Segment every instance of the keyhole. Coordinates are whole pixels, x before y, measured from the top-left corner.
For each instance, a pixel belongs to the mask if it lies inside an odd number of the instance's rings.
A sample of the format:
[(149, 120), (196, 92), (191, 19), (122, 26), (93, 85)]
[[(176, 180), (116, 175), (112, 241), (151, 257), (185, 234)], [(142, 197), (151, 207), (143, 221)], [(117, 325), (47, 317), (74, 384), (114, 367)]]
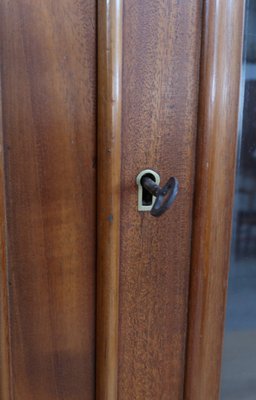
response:
[[(152, 206), (153, 204), (153, 195), (147, 190), (143, 187), (142, 188), (142, 205), (145, 206)], [(156, 179), (154, 175), (150, 173), (147, 173), (143, 175), (140, 182), (141, 182), (144, 177), (148, 177), (152, 179), (155, 183), (156, 181)]]
[(147, 177), (151, 178), (158, 186), (160, 183), (160, 178), (159, 174), (154, 171), (150, 169), (147, 169), (143, 170), (138, 174), (136, 178), (136, 182), (138, 186), (138, 211), (151, 211), (155, 201), (155, 197), (148, 191), (144, 189), (141, 183), (142, 178)]

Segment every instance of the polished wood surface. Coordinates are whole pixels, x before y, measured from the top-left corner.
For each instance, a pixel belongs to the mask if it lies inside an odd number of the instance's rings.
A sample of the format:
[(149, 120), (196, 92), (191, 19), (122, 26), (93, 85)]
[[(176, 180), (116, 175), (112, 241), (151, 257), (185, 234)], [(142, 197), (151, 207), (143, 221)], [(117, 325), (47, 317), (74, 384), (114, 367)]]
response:
[(185, 400), (217, 400), (219, 396), (219, 384), (221, 368), (221, 354), (229, 262), (229, 253), (231, 229), (232, 207), (232, 197), (234, 186), (237, 132), (239, 89), (241, 63), (243, 27), (244, 1), (224, 0), (220, 2), (216, 0), (206, 0), (204, 10), (203, 40), (200, 83), (199, 130), (198, 134), (195, 191), (195, 202), (192, 247), (192, 261), (191, 284), (189, 302), (189, 329), (187, 357)]
[[(80, 400), (92, 400), (95, 396), (95, 251), (96, 242), (95, 197), (96, 77), (96, 13), (94, 1), (51, 0), (38, 1), (30, 0), (1, 0), (0, 5), (1, 45), (0, 50), (2, 74), (3, 133), (6, 189), (6, 216), (8, 236), (8, 277), (2, 263), (1, 288), (2, 297), (8, 280), (9, 296), (10, 331), (11, 335), (10, 347), (1, 361), (1, 400)], [(11, 384), (13, 395), (8, 392), (8, 351), (11, 355)], [(1, 224), (1, 253), (4, 258), (4, 229)], [(1, 355), (4, 350), (3, 340), (6, 333), (1, 325)], [(2, 224), (3, 210), (2, 199), (3, 191), (1, 182), (1, 196), (0, 211)], [(2, 376), (5, 368), (6, 379)]]
[[(123, 77), (122, 180), (121, 235), (120, 306), (119, 363), (119, 385), (118, 400), (182, 399), (183, 393), (187, 315), (187, 303), (190, 263), (190, 250), (196, 131), (197, 119), (199, 62), (201, 23), (201, 2), (197, 0), (179, 2), (166, 0), (148, 1), (124, 0)], [(145, 168), (152, 168), (160, 174), (162, 184), (171, 176), (176, 176), (180, 184), (180, 191), (171, 209), (158, 219), (137, 210), (137, 186), (135, 180), (138, 173)]]
[(122, 95), (121, 91), (122, 73), (122, 29), (123, 7), (122, 0), (99, 0), (98, 5), (98, 113), (97, 117), (98, 123), (98, 145), (97, 226), (97, 347), (96, 400), (117, 400), (118, 350), (118, 321), (119, 317), (118, 310), (119, 297), (120, 227), (120, 208), (121, 198), (120, 194), (121, 178), (121, 135)]

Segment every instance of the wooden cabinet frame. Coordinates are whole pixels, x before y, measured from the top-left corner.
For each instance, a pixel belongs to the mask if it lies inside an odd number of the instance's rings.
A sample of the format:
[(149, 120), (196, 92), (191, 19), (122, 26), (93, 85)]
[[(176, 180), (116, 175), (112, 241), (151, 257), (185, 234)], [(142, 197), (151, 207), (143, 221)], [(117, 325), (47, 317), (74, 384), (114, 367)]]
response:
[(193, 231), (192, 236), (191, 281), (189, 303), (189, 314), (185, 395), (185, 400), (217, 400), (219, 396), (219, 386), (221, 367), (221, 360), (229, 263), (230, 243), (236, 156), (238, 112), (244, 13), (244, 1), (219, 0), (208, 0), (204, 2), (202, 48), (200, 81), (199, 110), (196, 169)]
[[(236, 155), (237, 128), (244, 12), (245, 0), (198, 0), (203, 7), (203, 20), (197, 145), (194, 207), (191, 266), (190, 293), (188, 303), (188, 313), (186, 363), (184, 390), (184, 400), (217, 400), (219, 395), (222, 344), (229, 263), (229, 254)], [(121, 179), (121, 130), (122, 96), (121, 91), (123, 54), (122, 56), (123, 0), (98, 0), (98, 184), (98, 208), (97, 217), (98, 235), (97, 256), (98, 260), (97, 279), (97, 351), (96, 396), (97, 400), (117, 400), (118, 373), (119, 291), (119, 271)], [(0, 294), (0, 400), (9, 400), (13, 399), (12, 388), (12, 375), (10, 363), (10, 335), (9, 328), (7, 248), (2, 118), (0, 113), (0, 243), (1, 247)]]
[[(191, 280), (189, 303), (189, 313), (186, 370), (184, 396), (185, 400), (217, 400), (219, 395), (222, 343), (224, 324), (231, 229), (236, 153), (238, 111), (244, 12), (244, 1), (219, 0), (204, 0), (203, 5), (203, 19), (198, 128), (194, 210), (192, 243)], [(108, 99), (116, 81), (120, 76), (117, 71), (121, 70), (122, 57), (120, 55), (121, 46), (117, 50), (115, 41), (121, 42), (122, 0), (115, 0), (111, 7), (107, 1), (105, 7), (100, 6), (99, 42), (99, 52), (105, 51), (103, 47), (108, 41), (102, 37), (102, 32), (119, 32), (110, 43), (109, 52), (116, 51), (116, 55), (112, 69), (116, 73), (105, 75), (105, 79), (109, 79), (108, 90), (105, 94)], [(118, 311), (118, 278), (110, 281), (102, 277), (103, 272), (117, 276), (116, 254), (114, 249), (108, 260), (103, 257), (107, 250), (108, 244), (107, 237), (111, 234), (110, 229), (100, 241), (99, 268), (100, 290), (99, 296), (109, 297), (111, 292), (115, 299), (114, 309), (107, 311), (106, 306), (98, 308), (98, 324), (102, 326), (117, 326)], [(113, 337), (110, 330), (99, 330), (98, 378), (99, 389), (97, 400), (114, 400), (118, 398), (114, 395), (117, 376), (117, 346), (113, 352), (104, 352), (104, 347), (117, 340), (117, 331), (115, 327)], [(99, 170), (99, 182), (104, 185), (105, 178), (114, 166), (106, 163), (108, 170)], [(115, 120), (112, 120), (114, 137), (119, 141), (120, 130), (116, 128)], [(112, 365), (115, 377), (109, 375), (110, 371), (105, 366)], [(103, 64), (99, 62), (99, 77), (104, 71)], [(102, 390), (102, 382), (113, 388)], [(111, 107), (115, 116), (117, 104), (113, 103)], [(114, 156), (118, 156), (119, 148), (115, 147)], [(114, 205), (116, 197), (112, 196), (112, 200)], [(100, 96), (100, 108), (103, 103)], [(116, 236), (116, 246), (118, 243), (118, 236)], [(107, 317), (109, 311), (111, 321)], [(111, 106), (106, 102), (105, 107)], [(99, 150), (101, 153), (101, 141)]]

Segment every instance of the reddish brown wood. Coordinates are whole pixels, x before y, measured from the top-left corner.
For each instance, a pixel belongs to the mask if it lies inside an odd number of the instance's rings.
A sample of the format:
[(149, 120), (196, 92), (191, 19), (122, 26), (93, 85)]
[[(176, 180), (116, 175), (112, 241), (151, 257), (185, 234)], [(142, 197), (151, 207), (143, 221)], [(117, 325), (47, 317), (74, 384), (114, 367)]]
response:
[(189, 303), (189, 327), (185, 399), (190, 400), (217, 400), (219, 396), (219, 382), (221, 366), (221, 353), (228, 269), (232, 211), (232, 197), (234, 186), (239, 91), (243, 21), (244, 1), (224, 0), (220, 2), (216, 0), (206, 0), (204, 10), (204, 17), (200, 88), (199, 127), (197, 150), (196, 188), (193, 232), (191, 285)]
[(117, 400), (118, 348), (118, 313), (119, 291), (120, 208), (121, 156), (121, 100), (122, 60), (122, 0), (99, 0), (98, 5), (98, 129), (98, 185), (97, 197), (98, 201), (97, 214), (97, 303), (97, 361), (96, 394), (97, 400)]
[[(189, 279), (191, 227), (197, 112), (199, 60), (201, 25), (201, 2), (197, 0), (188, 1), (184, 0), (179, 1), (161, 0), (148, 1), (126, 0), (124, 4), (123, 118), (122, 139), (122, 193), (121, 228), (120, 316), (119, 387), (118, 400), (182, 399), (183, 395), (188, 284)], [(159, 172), (163, 183), (173, 174), (180, 180), (180, 192), (172, 208), (158, 219), (137, 211), (137, 186), (135, 182), (136, 175), (145, 168), (151, 168)]]
[[(95, 327), (95, 152), (96, 42), (96, 16), (95, 3), (90, 1), (52, 0), (37, 1), (29, 0), (1, 0), (0, 8), (3, 121), (3, 132), (5, 167), (8, 240), (8, 272), (11, 343), (12, 388), (14, 400), (77, 400), (94, 399), (95, 373)], [(2, 287), (6, 286), (6, 275), (2, 277)], [(4, 400), (11, 400), (6, 388)]]
[(8, 303), (8, 276), (7, 253), (7, 243), (6, 220), (5, 188), (4, 169), (3, 144), (2, 108), (1, 97), (1, 84), (0, 87), (0, 257), (1, 261), (0, 274), (0, 400), (9, 400), (11, 397), (11, 389), (10, 382), (11, 384), (10, 343), (9, 320)]

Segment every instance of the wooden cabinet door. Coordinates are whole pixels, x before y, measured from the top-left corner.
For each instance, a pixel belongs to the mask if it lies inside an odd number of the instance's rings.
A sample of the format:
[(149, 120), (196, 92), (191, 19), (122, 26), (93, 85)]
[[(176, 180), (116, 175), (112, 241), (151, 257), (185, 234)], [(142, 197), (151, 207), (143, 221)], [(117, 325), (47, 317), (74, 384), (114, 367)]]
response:
[[(229, 258), (230, 233), (235, 165), (244, 2), (221, 1), (156, 1), (140, 2), (133, 0), (102, 2), (99, 11), (99, 86), (98, 175), (98, 201), (99, 233), (98, 237), (97, 382), (97, 399), (156, 399), (217, 400), (219, 396), (221, 350)], [(180, 181), (180, 191), (171, 209), (158, 219), (137, 210), (137, 187), (135, 181), (137, 173), (148, 168), (158, 171), (164, 183), (172, 174)]]
[[(182, 400), (217, 400), (225, 290), (231, 215), (225, 211), (231, 206), (233, 183), (243, 12), (243, 2), (208, 0), (109, 0), (12, 0), (0, 0), (1, 116), (0, 220), (1, 224), (0, 327), (0, 400)], [(138, 188), (135, 180), (139, 172), (149, 168), (160, 174), (162, 185), (172, 175), (179, 180), (179, 193), (171, 208), (159, 218), (138, 210)], [(230, 69), (229, 59), (235, 61)]]
[(2, 109), (1, 132), (1, 347), (1, 400), (93, 399), (95, 383), (95, 247), (96, 240), (95, 203), (96, 74), (96, 5), (94, 1), (46, 0), (0, 0), (1, 48), (1, 93)]
[[(98, 111), (98, 273), (97, 342), (97, 373), (96, 390), (97, 398), (106, 400), (155, 399), (182, 399), (184, 384), (188, 297), (189, 285), (192, 217), (198, 100), (201, 23), (201, 2), (197, 0), (179, 2), (167, 0), (140, 2), (136, 0), (101, 2), (98, 11), (98, 48), (99, 52)], [(180, 192), (171, 209), (159, 218), (152, 217), (149, 212), (138, 212), (138, 188), (136, 184), (136, 177), (140, 171), (150, 168), (158, 172), (163, 183), (172, 175), (180, 181)]]

